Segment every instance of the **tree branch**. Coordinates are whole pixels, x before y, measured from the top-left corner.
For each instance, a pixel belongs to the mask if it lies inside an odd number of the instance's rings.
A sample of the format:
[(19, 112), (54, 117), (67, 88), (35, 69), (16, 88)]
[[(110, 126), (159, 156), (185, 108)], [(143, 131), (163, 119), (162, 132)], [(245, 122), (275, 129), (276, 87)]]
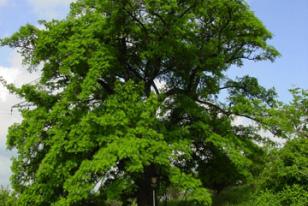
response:
[(154, 81), (152, 81), (152, 85), (157, 95), (161, 94), (160, 93)]
[(202, 104), (205, 104), (206, 105), (214, 108), (223, 114), (227, 115), (228, 116), (232, 114), (230, 112), (225, 110), (217, 105), (211, 102), (206, 101), (198, 99), (196, 101)]
[(144, 31), (147, 37), (148, 32), (147, 28), (145, 26), (136, 16), (132, 15), (129, 11), (124, 8), (122, 9), (135, 21), (141, 26)]
[(114, 92), (113, 88), (111, 87), (110, 86), (105, 80), (101, 79), (98, 80), (98, 81), (108, 94), (113, 94)]
[(167, 26), (167, 24), (165, 20), (164, 20), (162, 16), (157, 13), (153, 12), (149, 13), (159, 18), (164, 25)]
[(181, 18), (185, 15), (193, 8), (197, 5), (197, 1), (193, 1), (195, 2), (189, 7), (185, 10), (184, 9), (183, 13), (182, 13), (177, 17), (180, 18)]

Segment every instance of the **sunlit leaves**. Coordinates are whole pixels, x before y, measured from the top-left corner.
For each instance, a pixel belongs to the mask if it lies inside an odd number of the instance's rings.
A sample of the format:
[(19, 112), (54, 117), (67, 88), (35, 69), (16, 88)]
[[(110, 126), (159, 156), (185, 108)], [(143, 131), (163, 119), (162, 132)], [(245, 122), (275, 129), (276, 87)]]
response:
[[(13, 186), (20, 195), (20, 203), (38, 205), (88, 205), (94, 202), (104, 203), (116, 199), (126, 205), (128, 200), (135, 200), (140, 204), (151, 205), (152, 186), (151, 177), (157, 176), (159, 189), (156, 194), (161, 197), (169, 187), (177, 187), (182, 193), (186, 193), (191, 204), (211, 205), (211, 197), (205, 186), (215, 190), (246, 181), (251, 177), (251, 165), (259, 151), (255, 142), (259, 137), (246, 127), (235, 127), (232, 123), (234, 116), (246, 116), (270, 128), (276, 120), (268, 118), (277, 104), (274, 90), (266, 90), (259, 85), (256, 79), (249, 77), (226, 81), (225, 72), (232, 64), (241, 65), (244, 59), (253, 60), (273, 60), (279, 53), (266, 42), (271, 38), (271, 34), (255, 16), (244, 1), (236, 0), (154, 0), (100, 1), (80, 0), (73, 3), (69, 15), (64, 20), (40, 21), (41, 29), (28, 25), (23, 27), (11, 37), (1, 41), (1, 45), (6, 45), (19, 49), (29, 66), (41, 65), (41, 78), (39, 83), (18, 88), (1, 80), (10, 90), (26, 100), (27, 105), (23, 108), (23, 121), (11, 127), (8, 136), (8, 147), (17, 149), (18, 155), (13, 163)], [(226, 102), (218, 102), (218, 96), (224, 88), (230, 91)], [(222, 186), (216, 186), (210, 180), (215, 174), (223, 182)], [(142, 194), (148, 203), (140, 203)], [(224, 171), (216, 162), (227, 166)]]

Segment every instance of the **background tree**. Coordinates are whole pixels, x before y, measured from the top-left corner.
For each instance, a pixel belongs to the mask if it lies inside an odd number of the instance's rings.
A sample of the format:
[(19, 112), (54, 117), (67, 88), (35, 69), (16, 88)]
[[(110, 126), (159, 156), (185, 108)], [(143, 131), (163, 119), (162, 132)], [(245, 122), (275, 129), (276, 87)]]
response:
[(289, 139), (278, 147), (274, 145), (265, 145), (262, 153), (263, 163), (261, 160), (260, 168), (256, 170), (260, 173), (254, 175), (254, 179), (246, 185), (238, 186), (233, 186), (225, 190), (220, 194), (214, 197), (213, 205), (218, 206), (228, 205), (245, 206), (253, 205), (260, 206), (282, 206), (286, 205), (301, 206), (308, 204), (308, 195), (307, 180), (308, 174), (307, 167), (308, 160), (307, 123), (307, 105), (308, 101), (307, 90), (297, 88), (290, 90), (293, 96), (292, 102), (285, 104), (280, 103), (278, 107), (273, 108), (271, 112), (272, 115), (263, 119), (268, 124), (272, 124), (275, 131)]
[(297, 88), (290, 90), (293, 96), (293, 100), (288, 104), (281, 105), (274, 113), (276, 114), (271, 119), (273, 124), (278, 127), (282, 134), (290, 138), (281, 149), (272, 149), (267, 158), (267, 162), (257, 182), (258, 188), (257, 193), (255, 196), (256, 202), (260, 202), (260, 205), (293, 205), (299, 206), (308, 204), (308, 153), (308, 129), (308, 123), (307, 119), (308, 115), (308, 95), (307, 90)]
[[(307, 186), (308, 172), (307, 170), (308, 166), (308, 138), (298, 137), (295, 139), (287, 142), (285, 146), (281, 150), (273, 151), (269, 158), (269, 160), (260, 176), (258, 200), (262, 201), (266, 200), (268, 202), (264, 205), (270, 205), (274, 201), (278, 202), (277, 206), (278, 205), (303, 205), (303, 206), (308, 204), (308, 190)], [(271, 198), (263, 198), (267, 196)]]
[(292, 101), (288, 104), (284, 104), (280, 103), (278, 107), (272, 110), (271, 114), (265, 121), (269, 124), (276, 125), (277, 129), (278, 135), (290, 139), (298, 137), (308, 138), (308, 90), (306, 89), (294, 88), (296, 89), (289, 89), (293, 97)]
[[(17, 88), (2, 81), (11, 91), (24, 98), (27, 103), (21, 106), (23, 121), (10, 127), (7, 141), (8, 147), (17, 149), (18, 155), (14, 160), (12, 182), (14, 189), (20, 194), (19, 205), (100, 205), (112, 200), (121, 200), (125, 206), (136, 199), (139, 206), (152, 205), (152, 179), (157, 178), (157, 190), (159, 198), (170, 185), (180, 189), (189, 205), (211, 205), (211, 197), (206, 187), (219, 191), (225, 186), (245, 182), (253, 173), (251, 165), (257, 161), (259, 148), (256, 143), (265, 140), (257, 133), (258, 128), (233, 126), (232, 121), (235, 116), (247, 117), (266, 129), (275, 130), (263, 117), (276, 105), (274, 89), (266, 90), (260, 86), (255, 78), (248, 77), (232, 80), (225, 76), (225, 71), (232, 65), (242, 65), (242, 60), (273, 60), (279, 53), (266, 43), (272, 35), (249, 9), (245, 1), (237, 0), (140, 0), (100, 1), (80, 0), (72, 4), (70, 14), (63, 20), (41, 21), (43, 30), (28, 24), (9, 38), (3, 39), (0, 44), (19, 49), (26, 64), (33, 68), (42, 65), (40, 83)], [(224, 90), (228, 90), (228, 96), (224, 102), (219, 101), (218, 96)], [(228, 165), (227, 170), (223, 170), (219, 164), (214, 163), (219, 160)], [(209, 181), (216, 173), (222, 182)], [(232, 175), (229, 182), (228, 173)]]
[(13, 192), (12, 192), (7, 188), (0, 186), (0, 205), (5, 206), (13, 206), (17, 205), (16, 202), (17, 198)]

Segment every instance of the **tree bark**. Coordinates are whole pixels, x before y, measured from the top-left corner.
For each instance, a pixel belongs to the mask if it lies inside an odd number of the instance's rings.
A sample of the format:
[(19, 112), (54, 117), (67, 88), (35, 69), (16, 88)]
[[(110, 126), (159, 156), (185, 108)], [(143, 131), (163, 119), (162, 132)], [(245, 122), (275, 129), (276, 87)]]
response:
[(137, 198), (137, 205), (140, 206), (153, 206), (153, 189), (151, 179), (156, 176), (155, 168), (154, 166), (150, 166), (146, 168), (145, 168), (144, 172), (140, 177), (137, 182), (138, 187)]

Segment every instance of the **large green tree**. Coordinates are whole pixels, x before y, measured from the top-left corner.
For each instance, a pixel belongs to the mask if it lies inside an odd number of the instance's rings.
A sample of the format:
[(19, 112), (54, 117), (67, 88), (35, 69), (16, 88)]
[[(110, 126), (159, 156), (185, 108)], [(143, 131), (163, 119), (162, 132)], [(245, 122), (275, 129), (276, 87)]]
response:
[[(63, 20), (41, 21), (42, 26), (38, 28), (32, 25), (24, 26), (12, 36), (1, 40), (1, 44), (18, 49), (29, 69), (41, 69), (40, 83), (30, 84), (17, 88), (2, 81), (12, 92), (24, 98), (27, 102), (19, 105), (23, 116), (23, 121), (10, 127), (7, 142), (9, 148), (16, 149), (18, 154), (13, 163), (12, 185), (19, 195), (19, 205), (103, 205), (116, 200), (127, 206), (136, 200), (139, 206), (153, 205), (152, 191), (155, 186), (158, 201), (162, 199), (168, 187), (178, 188), (189, 205), (211, 205), (210, 189), (218, 192), (227, 186), (245, 182), (257, 171), (262, 151), (258, 143), (265, 141), (258, 133), (259, 127), (233, 125), (233, 118), (240, 116), (250, 120), (274, 133), (280, 132), (270, 122), (262, 120), (276, 105), (274, 89), (266, 90), (259, 85), (256, 79), (248, 76), (238, 79), (229, 79), (226, 75), (227, 69), (234, 65), (241, 66), (244, 60), (273, 60), (279, 53), (266, 42), (272, 35), (255, 16), (244, 0), (79, 0), (72, 4), (69, 15)], [(227, 98), (223, 101), (218, 98), (221, 93)]]

